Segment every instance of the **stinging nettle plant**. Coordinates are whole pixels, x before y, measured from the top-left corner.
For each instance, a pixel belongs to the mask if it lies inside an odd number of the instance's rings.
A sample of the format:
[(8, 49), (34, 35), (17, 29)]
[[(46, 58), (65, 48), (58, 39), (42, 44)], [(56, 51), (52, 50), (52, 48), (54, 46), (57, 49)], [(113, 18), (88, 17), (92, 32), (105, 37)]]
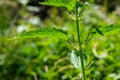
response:
[[(118, 32), (120, 31), (120, 24), (103, 25), (102, 27), (102, 25), (98, 27), (92, 27), (90, 28), (88, 33), (86, 33), (87, 35), (86, 39), (82, 40), (81, 39), (81, 35), (79, 23), (80, 22), (82, 17), (83, 17), (84, 13), (90, 6), (87, 2), (82, 2), (78, 0), (49, 0), (45, 2), (40, 2), (40, 4), (45, 5), (60, 7), (67, 8), (65, 9), (69, 12), (70, 16), (72, 16), (74, 21), (76, 22), (76, 27), (77, 39), (78, 40), (74, 40), (74, 38), (73, 33), (68, 33), (68, 32), (61, 29), (50, 27), (52, 28), (42, 28), (38, 30), (31, 31), (22, 33), (10, 39), (11, 40), (18, 39), (31, 38), (38, 37), (42, 38), (47, 37), (58, 39), (60, 39), (64, 40), (64, 41), (69, 43), (76, 44), (76, 41), (77, 41), (77, 45), (76, 45), (77, 47), (73, 48), (75, 49), (70, 51), (72, 52), (68, 54), (68, 56), (70, 61), (73, 65), (73, 66), (82, 72), (82, 80), (86, 80), (87, 79), (85, 74), (85, 70), (87, 65), (86, 59), (87, 59), (86, 55), (83, 50), (83, 45), (87, 45), (85, 44), (87, 43), (94, 37), (100, 35), (105, 35)], [(70, 37), (71, 34), (73, 37)], [(84, 35), (83, 33), (82, 35)]]

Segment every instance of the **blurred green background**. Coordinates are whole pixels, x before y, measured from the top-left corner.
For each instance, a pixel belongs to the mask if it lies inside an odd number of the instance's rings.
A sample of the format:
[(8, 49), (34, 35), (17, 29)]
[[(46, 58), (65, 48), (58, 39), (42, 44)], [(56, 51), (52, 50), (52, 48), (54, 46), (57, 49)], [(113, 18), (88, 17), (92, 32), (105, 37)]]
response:
[[(75, 22), (71, 20), (66, 10), (62, 8), (60, 8), (45, 6), (38, 4), (39, 1), (46, 1), (44, 0), (0, 0), (0, 80), (70, 80), (74, 79), (80, 75), (79, 71), (72, 66), (68, 59), (68, 53), (70, 53), (73, 47), (66, 45), (66, 43), (60, 40), (47, 39), (46, 37), (45, 39), (37, 38), (33, 39), (15, 40), (8, 41), (7, 39), (12, 37), (20, 33), (27, 31), (38, 29), (42, 27), (57, 27), (67, 31), (71, 33), (75, 33), (76, 29), (75, 26)], [(88, 80), (120, 80), (120, 34), (112, 34), (111, 32), (111, 35), (105, 36), (100, 36), (95, 38), (91, 40), (87, 46), (87, 49), (85, 49), (85, 53), (88, 57), (90, 64), (93, 64), (86, 70), (86, 74), (88, 78)], [(118, 0), (86, 0), (91, 3), (91, 5), (90, 9), (86, 11), (85, 15), (80, 25), (82, 26), (83, 30), (84, 31), (91, 26), (95, 26), (99, 25), (110, 24), (120, 23), (120, 1)]]

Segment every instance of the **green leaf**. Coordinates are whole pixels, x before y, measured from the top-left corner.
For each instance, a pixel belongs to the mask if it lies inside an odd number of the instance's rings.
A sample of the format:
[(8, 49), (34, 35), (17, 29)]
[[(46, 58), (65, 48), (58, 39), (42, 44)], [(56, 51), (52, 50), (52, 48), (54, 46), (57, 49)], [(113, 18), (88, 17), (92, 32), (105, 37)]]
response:
[[(68, 55), (70, 61), (73, 65), (74, 67), (80, 70), (81, 70), (81, 61), (80, 57), (79, 52), (78, 50), (73, 50), (71, 54), (70, 52)], [(81, 54), (83, 55), (84, 67), (86, 65), (87, 59), (86, 55), (83, 53)]]
[(70, 12), (75, 6), (75, 1), (77, 0), (49, 0), (45, 2), (40, 2), (40, 4), (52, 6), (60, 7), (64, 7), (68, 9)]
[(99, 35), (97, 34), (103, 35), (107, 35), (111, 34), (118, 33), (120, 32), (120, 24), (110, 24), (112, 25), (102, 26), (101, 26), (96, 29), (96, 28), (91, 31), (91, 34), (94, 35)]
[(40, 37), (43, 38), (45, 37), (59, 39), (57, 38), (67, 40), (68, 39), (67, 32), (60, 29), (52, 28), (41, 28), (43, 29), (31, 31), (22, 33), (11, 39), (17, 39), (30, 38)]

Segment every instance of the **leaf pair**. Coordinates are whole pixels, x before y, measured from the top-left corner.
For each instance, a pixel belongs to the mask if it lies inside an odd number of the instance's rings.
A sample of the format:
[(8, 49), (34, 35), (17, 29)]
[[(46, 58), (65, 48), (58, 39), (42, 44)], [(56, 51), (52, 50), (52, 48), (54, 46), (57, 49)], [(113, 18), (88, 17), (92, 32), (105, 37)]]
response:
[[(60, 29), (52, 28), (41, 28), (43, 29), (31, 31), (23, 33), (20, 34), (15, 37), (11, 38), (13, 39), (17, 39), (30, 38), (39, 37), (44, 38), (45, 37), (52, 38), (61, 39), (68, 40), (69, 36), (68, 38), (68, 33), (67, 32)], [(98, 34), (103, 35), (107, 35), (116, 33), (120, 32), (120, 24), (115, 24), (113, 25), (112, 23), (111, 25), (103, 26), (100, 27), (96, 29), (97, 28), (92, 29), (91, 34), (93, 36), (97, 36)]]

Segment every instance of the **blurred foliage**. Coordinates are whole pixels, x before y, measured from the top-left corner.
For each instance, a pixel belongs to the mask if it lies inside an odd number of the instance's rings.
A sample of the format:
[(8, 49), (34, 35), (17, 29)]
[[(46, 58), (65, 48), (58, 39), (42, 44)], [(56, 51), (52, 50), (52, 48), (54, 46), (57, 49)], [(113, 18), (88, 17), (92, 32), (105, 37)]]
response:
[[(62, 8), (51, 7), (47, 6), (47, 7), (39, 5), (37, 1), (45, 1), (43, 0), (0, 0), (0, 80), (70, 80), (75, 79), (79, 76), (82, 76), (80, 75), (78, 70), (73, 67), (69, 61), (67, 55), (71, 52), (72, 48), (73, 47), (69, 46), (61, 40), (50, 39), (46, 38), (42, 39), (41, 38), (18, 40), (7, 41), (6, 39), (7, 39), (16, 35), (22, 32), (33, 30), (45, 27), (53, 26), (54, 27), (61, 28), (68, 31), (72, 34), (73, 32), (74, 34), (76, 30), (75, 26), (75, 23), (71, 18), (68, 13)], [(96, 37), (89, 42), (88, 42), (87, 46), (82, 46), (87, 48), (83, 49), (85, 54), (87, 55), (89, 64), (86, 69), (88, 80), (119, 80), (120, 78), (120, 35), (119, 33), (117, 34), (113, 34), (105, 36), (100, 36)], [(100, 4), (97, 3), (103, 0), (88, 0), (93, 4), (89, 10), (88, 10), (84, 16), (80, 25), (82, 34), (88, 32), (90, 27), (98, 27), (98, 25), (104, 24), (119, 23), (120, 21), (120, 9), (119, 5), (120, 1), (119, 0), (115, 0), (114, 4), (115, 8), (112, 12), (108, 10), (107, 6), (108, 2), (105, 1), (113, 2), (110, 0), (105, 0)], [(82, 35), (83, 40), (87, 35)], [(109, 3), (109, 6), (113, 6), (112, 4), (110, 5)], [(75, 44), (72, 45), (75, 47)]]

